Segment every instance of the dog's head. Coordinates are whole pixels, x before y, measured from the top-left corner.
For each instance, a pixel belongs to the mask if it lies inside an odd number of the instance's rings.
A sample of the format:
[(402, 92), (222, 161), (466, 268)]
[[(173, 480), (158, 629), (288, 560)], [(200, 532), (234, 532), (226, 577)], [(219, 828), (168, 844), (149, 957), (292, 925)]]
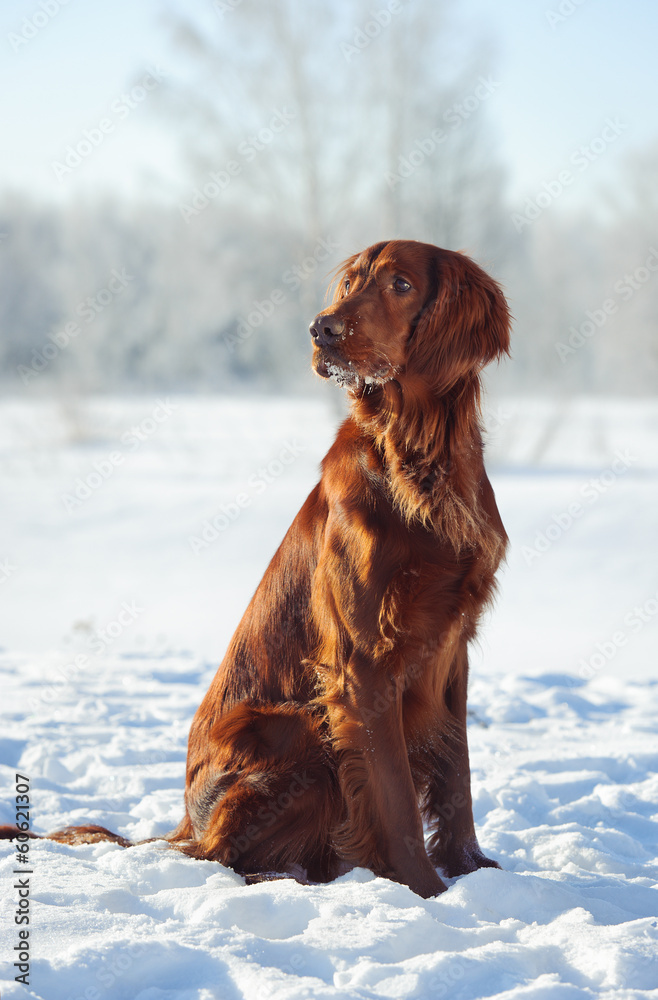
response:
[(426, 386), (440, 393), (448, 390), (461, 378), (478, 373), (486, 364), (509, 351), (509, 310), (500, 288), (480, 267), (464, 255), (419, 242), (398, 240), (379, 243), (348, 259), (338, 270), (332, 305), (317, 316), (309, 328), (314, 343), (313, 366), (318, 375), (347, 386), (357, 395), (395, 379), (403, 386), (406, 378), (421, 379)]

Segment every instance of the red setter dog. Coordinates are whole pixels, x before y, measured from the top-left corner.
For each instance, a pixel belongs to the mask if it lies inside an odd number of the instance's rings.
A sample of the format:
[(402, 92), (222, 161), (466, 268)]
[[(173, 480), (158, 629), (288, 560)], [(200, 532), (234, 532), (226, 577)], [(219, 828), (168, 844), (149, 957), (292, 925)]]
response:
[[(483, 463), (479, 418), (480, 374), (485, 365), (509, 351), (509, 312), (498, 285), (467, 257), (415, 241), (381, 242), (346, 261), (339, 272), (333, 303), (311, 323), (314, 371), (347, 387), (353, 405), (322, 465), (322, 476), (298, 514), (263, 577), (191, 726), (188, 749), (185, 818), (169, 839), (190, 856), (220, 861), (251, 877), (276, 872), (324, 882), (355, 866), (364, 866), (427, 897), (446, 889), (436, 869), (451, 877), (497, 863), (483, 856), (474, 831), (466, 727), (467, 647), (494, 589), (494, 574), (506, 548), (506, 537)], [(85, 828), (55, 834), (58, 839), (85, 840)], [(86, 838), (106, 835), (100, 828), (86, 828)], [(426, 846), (423, 823), (431, 832)]]

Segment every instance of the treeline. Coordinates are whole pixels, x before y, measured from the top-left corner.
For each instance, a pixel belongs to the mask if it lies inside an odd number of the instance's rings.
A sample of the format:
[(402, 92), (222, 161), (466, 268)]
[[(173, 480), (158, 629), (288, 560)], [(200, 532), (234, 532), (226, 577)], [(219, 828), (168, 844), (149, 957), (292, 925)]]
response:
[[(555, 179), (523, 204), (510, 204), (488, 111), (501, 86), (481, 56), (466, 64), (453, 60), (446, 4), (387, 4), (375, 19), (363, 0), (348, 0), (334, 9), (321, 1), (215, 3), (215, 25), (174, 22), (172, 43), (191, 57), (185, 88), (164, 78), (152, 100), (185, 151), (189, 182), (165, 200), (135, 203), (115, 198), (48, 206), (14, 194), (0, 199), (0, 376), (7, 391), (132, 391), (162, 389), (233, 391), (249, 387), (310, 390), (308, 324), (320, 307), (333, 268), (353, 251), (386, 237), (415, 238), (468, 252), (503, 282), (515, 317), (514, 360), (493, 373), (492, 382), (502, 390), (528, 394), (589, 392), (654, 393), (658, 384), (658, 193), (655, 186), (658, 146), (629, 161), (613, 192), (597, 196), (605, 211), (574, 217)], [(323, 38), (323, 59), (307, 39)], [(579, 180), (582, 191), (594, 172)], [(327, 51), (335, 62), (327, 72)]]

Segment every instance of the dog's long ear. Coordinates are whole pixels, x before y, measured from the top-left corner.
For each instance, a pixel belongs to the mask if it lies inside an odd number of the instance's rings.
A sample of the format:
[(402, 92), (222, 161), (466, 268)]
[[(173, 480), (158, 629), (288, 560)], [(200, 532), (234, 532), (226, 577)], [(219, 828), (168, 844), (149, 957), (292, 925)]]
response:
[(486, 364), (509, 353), (510, 314), (505, 298), (498, 284), (475, 263), (463, 254), (439, 250), (432, 264), (434, 284), (432, 294), (419, 319), (410, 341), (406, 368), (408, 372), (426, 378), (436, 391), (447, 391), (462, 378), (477, 375)]

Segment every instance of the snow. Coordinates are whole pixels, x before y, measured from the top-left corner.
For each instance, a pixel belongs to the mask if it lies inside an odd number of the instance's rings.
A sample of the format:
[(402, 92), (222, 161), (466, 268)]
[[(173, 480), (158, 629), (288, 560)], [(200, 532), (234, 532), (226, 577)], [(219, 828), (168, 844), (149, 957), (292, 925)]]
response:
[[(190, 860), (157, 841), (126, 850), (109, 843), (76, 846), (31, 842), (31, 987), (13, 982), (15, 849), (0, 844), (2, 997), (53, 1000), (249, 1000), (495, 998), (544, 1000), (658, 998), (658, 746), (656, 515), (658, 508), (658, 406), (650, 402), (503, 400), (489, 406), (489, 468), (512, 547), (496, 604), (473, 651), (470, 734), (475, 818), (482, 848), (504, 866), (451, 880), (445, 894), (429, 901), (361, 869), (321, 887), (281, 880), (251, 886), (220, 864)], [(279, 540), (316, 478), (318, 462), (333, 436), (338, 415), (327, 402), (181, 399), (9, 402), (0, 404), (0, 610), (2, 615), (0, 771), (1, 821), (12, 821), (16, 770), (30, 778), (33, 830), (40, 832), (82, 821), (104, 824), (130, 838), (162, 837), (181, 817), (188, 726), (244, 607)], [(90, 481), (87, 499), (72, 504), (77, 479)]]

